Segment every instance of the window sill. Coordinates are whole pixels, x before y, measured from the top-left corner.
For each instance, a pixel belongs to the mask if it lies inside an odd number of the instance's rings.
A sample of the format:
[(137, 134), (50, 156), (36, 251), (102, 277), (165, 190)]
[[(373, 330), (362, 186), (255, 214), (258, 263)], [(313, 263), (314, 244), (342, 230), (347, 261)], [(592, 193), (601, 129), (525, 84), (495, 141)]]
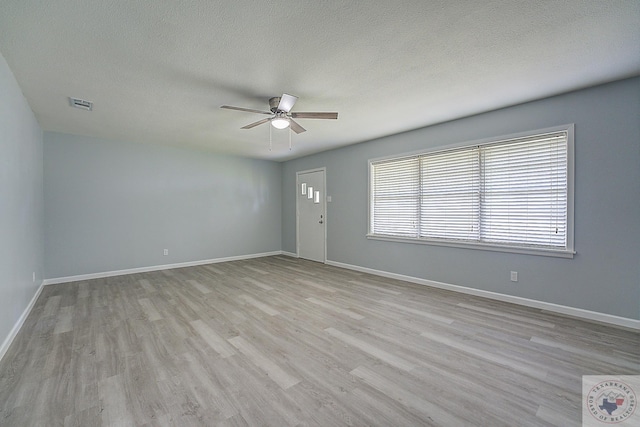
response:
[(522, 247), (468, 242), (462, 242), (446, 241), (423, 239), (407, 238), (366, 234), (367, 239), (405, 243), (422, 244), (436, 246), (441, 246), (477, 250), (482, 250), (522, 254), (563, 258), (573, 258), (576, 252), (572, 250), (560, 250), (541, 248)]

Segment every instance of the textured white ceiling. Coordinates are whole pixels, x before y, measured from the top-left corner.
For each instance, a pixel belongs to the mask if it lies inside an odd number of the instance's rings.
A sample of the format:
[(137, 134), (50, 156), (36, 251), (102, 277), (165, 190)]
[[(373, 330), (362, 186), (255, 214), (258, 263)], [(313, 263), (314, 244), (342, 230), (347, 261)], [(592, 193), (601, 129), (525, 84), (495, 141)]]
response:
[[(267, 159), (284, 160), (605, 82), (640, 74), (640, 0), (490, 1), (447, 0), (367, 1), (320, 0), (312, 1), (111, 0), (91, 1), (61, 0), (1, 0), (0, 5), (0, 48), (43, 129), (105, 138), (190, 147)], [(244, 131), (239, 127), (260, 119), (261, 115), (218, 109), (223, 104), (268, 110), (268, 98), (285, 92), (300, 97), (293, 111), (339, 111), (339, 120), (298, 120), (309, 131), (293, 137), (293, 151), (288, 151), (288, 131), (274, 131), (274, 148), (270, 153), (268, 124)], [(95, 102), (92, 113), (67, 106), (69, 95)]]

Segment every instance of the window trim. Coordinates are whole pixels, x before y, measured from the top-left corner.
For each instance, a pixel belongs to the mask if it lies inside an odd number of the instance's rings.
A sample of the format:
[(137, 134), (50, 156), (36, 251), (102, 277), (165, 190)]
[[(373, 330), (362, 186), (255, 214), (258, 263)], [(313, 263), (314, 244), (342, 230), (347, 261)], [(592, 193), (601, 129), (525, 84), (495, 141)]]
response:
[[(574, 123), (506, 135), (456, 143), (415, 151), (369, 159), (368, 164), (367, 231), (366, 238), (372, 240), (420, 244), (482, 250), (566, 258), (573, 258), (575, 254), (574, 239), (574, 191), (575, 161)], [(547, 133), (562, 132), (567, 132), (567, 242), (566, 249), (557, 249), (498, 244), (481, 242), (471, 242), (422, 238), (411, 238), (371, 234), (371, 224), (373, 204), (372, 199), (373, 171), (373, 163), (389, 160), (400, 160), (404, 158), (453, 150), (508, 142), (512, 140), (530, 137)]]

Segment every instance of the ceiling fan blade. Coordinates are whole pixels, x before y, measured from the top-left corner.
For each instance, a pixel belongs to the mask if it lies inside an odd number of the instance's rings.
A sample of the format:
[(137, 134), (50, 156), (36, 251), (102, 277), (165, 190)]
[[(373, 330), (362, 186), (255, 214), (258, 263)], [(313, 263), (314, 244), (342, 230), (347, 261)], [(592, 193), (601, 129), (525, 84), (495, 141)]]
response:
[(278, 105), (277, 109), (288, 113), (291, 110), (298, 98), (294, 96), (286, 94), (283, 94)]
[(299, 134), (306, 131), (304, 128), (292, 119), (289, 119), (291, 129), (298, 134)]
[(219, 108), (234, 110), (248, 112), (262, 114), (270, 115), (273, 113), (259, 110), (251, 109), (246, 108), (224, 105)]
[(316, 119), (338, 119), (338, 112), (298, 112), (296, 113), (291, 113), (291, 117), (295, 118)]
[(252, 123), (242, 127), (241, 129), (250, 129), (257, 126), (270, 121), (272, 119), (270, 118), (266, 118), (253, 123)]

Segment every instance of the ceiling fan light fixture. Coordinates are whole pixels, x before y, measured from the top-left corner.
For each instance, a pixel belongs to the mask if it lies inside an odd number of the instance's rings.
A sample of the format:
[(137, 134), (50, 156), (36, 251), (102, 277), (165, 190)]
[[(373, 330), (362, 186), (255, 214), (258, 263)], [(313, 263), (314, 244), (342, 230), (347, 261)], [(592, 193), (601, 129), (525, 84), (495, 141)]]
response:
[(271, 124), (276, 128), (279, 129), (283, 129), (287, 128), (290, 124), (289, 120), (281, 117), (278, 117), (271, 120)]
[(295, 119), (297, 118), (306, 119), (338, 119), (338, 112), (303, 112), (289, 113), (298, 98), (284, 93), (281, 97), (273, 97), (269, 99), (270, 112), (248, 108), (223, 105), (220, 108), (240, 111), (261, 114), (271, 116), (243, 126), (241, 129), (251, 129), (255, 127), (269, 122), (277, 129), (283, 130), (289, 127), (291, 131), (299, 134), (306, 131)]

